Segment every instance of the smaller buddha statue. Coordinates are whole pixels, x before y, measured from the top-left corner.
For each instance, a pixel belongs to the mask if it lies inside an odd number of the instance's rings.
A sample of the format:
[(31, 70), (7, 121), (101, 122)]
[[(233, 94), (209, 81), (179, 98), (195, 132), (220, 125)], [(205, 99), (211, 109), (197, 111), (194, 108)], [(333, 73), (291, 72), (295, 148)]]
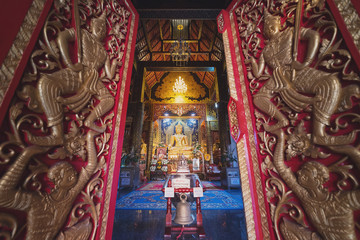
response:
[(144, 156), (147, 154), (147, 144), (143, 141), (145, 140), (141, 139), (141, 143), (142, 141), (141, 146), (141, 150), (140, 154)]

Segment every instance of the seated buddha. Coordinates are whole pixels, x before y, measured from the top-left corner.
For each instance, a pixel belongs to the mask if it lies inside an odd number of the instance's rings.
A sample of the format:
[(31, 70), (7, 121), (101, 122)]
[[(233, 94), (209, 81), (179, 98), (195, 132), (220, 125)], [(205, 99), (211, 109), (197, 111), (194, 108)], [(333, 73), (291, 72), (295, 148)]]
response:
[(188, 140), (187, 136), (182, 133), (183, 132), (183, 128), (181, 124), (178, 123), (175, 127), (175, 134), (171, 136), (170, 143), (170, 148), (175, 147), (184, 147), (188, 146)]
[(180, 154), (185, 154), (186, 157), (191, 157), (192, 153), (192, 147), (190, 146), (189, 145), (188, 137), (184, 134), (183, 133), (183, 127), (179, 122), (175, 127), (175, 134), (172, 135), (170, 139), (169, 146), (169, 155), (173, 157), (177, 157), (179, 153)]

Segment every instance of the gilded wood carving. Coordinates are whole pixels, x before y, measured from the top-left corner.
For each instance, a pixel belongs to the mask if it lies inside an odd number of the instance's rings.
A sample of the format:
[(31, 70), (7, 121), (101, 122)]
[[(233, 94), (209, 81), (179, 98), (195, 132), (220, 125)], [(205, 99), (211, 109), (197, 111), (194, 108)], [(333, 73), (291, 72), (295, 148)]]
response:
[[(122, 65), (129, 13), (118, 1), (54, 1), (53, 10), (49, 13), (42, 32), (30, 60), (8, 114), (9, 121), (2, 126), (6, 133), (0, 145), (0, 169), (3, 173), (0, 179), (0, 207), (6, 209), (6, 213), (0, 214), (0, 226), (6, 226), (3, 232), (9, 240), (23, 235), (28, 239), (94, 239), (100, 222), (100, 214), (110, 137), (111, 139), (114, 99), (116, 98), (119, 79), (119, 71)], [(26, 213), (26, 227), (20, 227), (14, 210), (18, 210)]]
[(356, 174), (360, 169), (360, 153), (358, 143), (358, 134), (360, 117), (357, 106), (360, 98), (359, 75), (350, 53), (344, 44), (333, 17), (323, 1), (261, 1), (251, 0), (243, 3), (236, 11), (242, 45), (247, 71), (247, 76), (255, 107), (256, 126), (260, 140), (260, 153), (262, 157), (262, 170), (266, 180), (266, 193), (277, 239), (357, 239), (357, 214), (353, 215), (360, 207), (360, 198)]
[(239, 126), (239, 123), (237, 114), (238, 110), (237, 109), (236, 102), (231, 98), (230, 98), (228, 106), (229, 119), (230, 127), (230, 131), (231, 135), (235, 141), (236, 142), (238, 142), (239, 139), (241, 134)]
[(342, 17), (343, 18), (347, 28), (353, 39), (353, 41), (356, 46), (358, 51), (360, 52), (360, 32), (358, 31), (358, 27), (360, 24), (360, 17), (357, 11), (351, 1), (352, 0), (346, 0), (342, 1), (338, 0), (333, 0), (336, 5)]
[(190, 112), (191, 111), (195, 112), (197, 116), (201, 116), (203, 120), (204, 119), (206, 118), (206, 106), (202, 104), (185, 104), (187, 105), (181, 104), (155, 104), (154, 107), (154, 113), (153, 120), (155, 120), (159, 118), (159, 116), (163, 116), (165, 112), (169, 111), (180, 116), (181, 116)]

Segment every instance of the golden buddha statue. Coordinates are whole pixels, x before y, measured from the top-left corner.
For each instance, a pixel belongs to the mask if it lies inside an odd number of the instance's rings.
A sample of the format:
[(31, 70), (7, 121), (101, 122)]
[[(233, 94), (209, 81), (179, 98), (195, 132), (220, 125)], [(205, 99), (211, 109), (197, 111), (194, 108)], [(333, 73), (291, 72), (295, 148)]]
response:
[(182, 133), (183, 132), (183, 128), (181, 124), (179, 123), (175, 126), (175, 130), (176, 134), (172, 135), (170, 141), (170, 148), (175, 147), (184, 147), (188, 146), (188, 140), (187, 136)]
[(189, 144), (188, 138), (183, 132), (183, 128), (182, 124), (178, 123), (175, 126), (175, 134), (172, 135), (170, 139), (169, 145), (169, 157), (177, 157), (179, 153), (180, 154), (184, 154), (187, 158), (191, 158), (192, 156), (192, 148)]

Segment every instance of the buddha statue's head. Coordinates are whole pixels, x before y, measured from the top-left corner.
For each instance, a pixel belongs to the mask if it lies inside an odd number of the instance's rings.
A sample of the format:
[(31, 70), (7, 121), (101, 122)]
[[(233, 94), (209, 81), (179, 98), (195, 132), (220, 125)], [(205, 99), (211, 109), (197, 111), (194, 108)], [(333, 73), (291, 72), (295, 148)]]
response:
[(175, 126), (175, 130), (177, 134), (181, 134), (183, 129), (182, 125), (179, 123)]

